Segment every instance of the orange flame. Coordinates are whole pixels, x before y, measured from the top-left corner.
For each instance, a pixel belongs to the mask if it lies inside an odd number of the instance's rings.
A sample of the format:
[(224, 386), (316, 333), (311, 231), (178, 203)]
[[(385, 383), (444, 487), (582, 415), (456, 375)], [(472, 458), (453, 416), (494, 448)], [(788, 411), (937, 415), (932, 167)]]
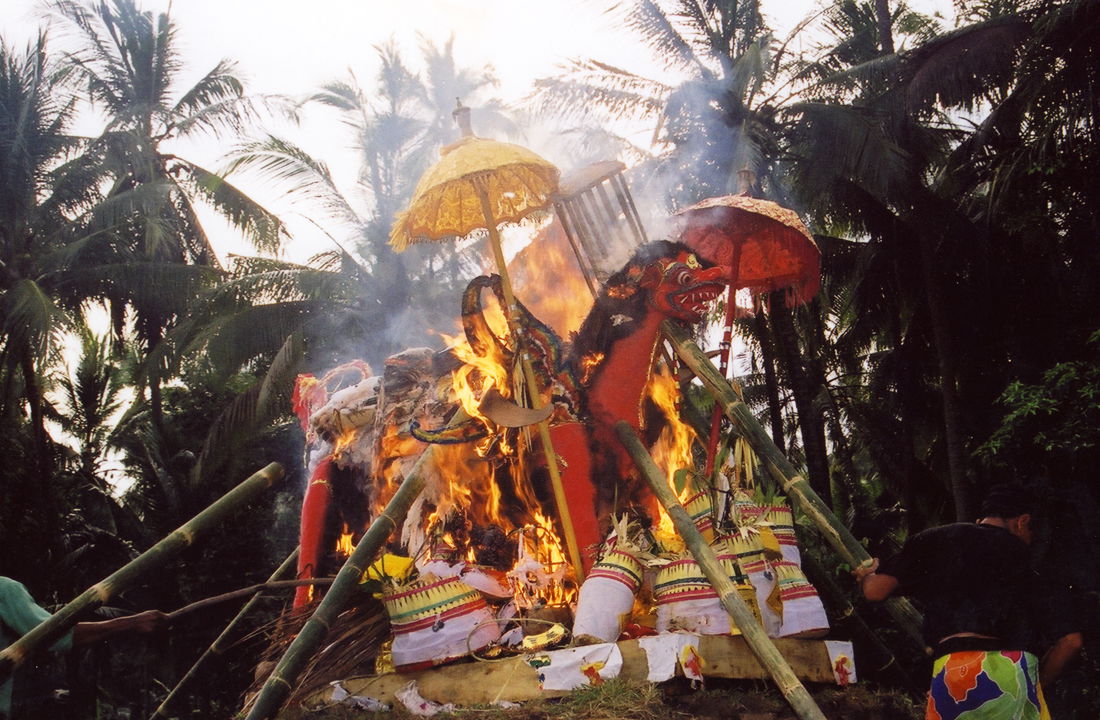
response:
[[(656, 464), (664, 470), (670, 487), (675, 491), (674, 476), (680, 468), (694, 468), (692, 448), (696, 438), (695, 431), (681, 420), (679, 409), (681, 398), (680, 389), (671, 371), (663, 364), (652, 376), (648, 390), (650, 397), (666, 416), (667, 423), (652, 450), (652, 456)], [(668, 550), (675, 552), (683, 549), (683, 543), (675, 529), (671, 519), (662, 507), (654, 532), (656, 539)], [(682, 503), (691, 493), (691, 487), (686, 485), (679, 497)]]
[[(408, 551), (416, 553), (461, 545), (460, 539), (443, 530), (452, 514), (460, 511), (471, 525), (478, 527), (499, 526), (512, 541), (523, 545), (520, 557), (525, 559), (524, 582), (515, 584), (517, 602), (549, 604), (563, 604), (572, 600), (577, 588), (564, 582), (568, 570), (564, 549), (553, 519), (544, 514), (530, 482), (528, 450), (533, 445), (526, 431), (490, 427), (494, 435), (478, 444), (436, 445), (422, 471), (434, 478), (425, 492), (426, 502), (416, 530), (421, 533)], [(533, 315), (550, 326), (563, 338), (579, 327), (593, 300), (560, 227), (551, 223), (531, 245), (533, 252), (520, 252), (510, 266), (517, 297), (529, 308)], [(456, 335), (439, 334), (462, 364), (449, 379), (450, 389), (467, 415), (485, 420), (478, 408), (487, 391), (493, 388), (514, 402), (522, 402), (524, 394), (517, 374), (496, 344), (491, 342), (486, 356), (476, 355), (460, 330)], [(397, 488), (412, 460), (426, 447), (408, 435), (405, 428), (385, 427), (376, 445), (374, 486), (370, 500), (376, 517)], [(496, 336), (510, 343), (506, 318), (493, 292), (483, 292), (485, 322)], [(498, 472), (514, 479), (514, 488), (505, 499), (495, 479)], [(473, 561), (473, 548), (467, 549), (466, 560)]]
[(337, 542), (335, 549), (338, 554), (344, 557), (349, 557), (354, 549), (353, 538), (353, 534), (349, 530), (348, 526), (345, 522), (342, 526), (342, 530)]

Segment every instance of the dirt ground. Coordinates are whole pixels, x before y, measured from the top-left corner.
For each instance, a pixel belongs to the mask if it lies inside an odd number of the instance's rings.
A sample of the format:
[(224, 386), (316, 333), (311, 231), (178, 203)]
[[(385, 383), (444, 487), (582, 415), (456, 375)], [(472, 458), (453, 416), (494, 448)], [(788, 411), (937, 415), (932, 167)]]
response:
[[(761, 681), (709, 680), (703, 688), (692, 688), (687, 681), (679, 679), (658, 685), (632, 685), (614, 679), (600, 686), (580, 689), (561, 699), (529, 702), (514, 708), (472, 707), (435, 715), (436, 720), (613, 720), (624, 718), (640, 720), (798, 720), (796, 716), (775, 687)], [(913, 698), (895, 691), (881, 690), (858, 684), (846, 688), (830, 687), (809, 687), (811, 693), (826, 717), (838, 720), (919, 720), (923, 715), (923, 707)], [(404, 720), (415, 716), (401, 708), (382, 713), (372, 713), (341, 706), (313, 710), (297, 709), (284, 713), (283, 720)]]

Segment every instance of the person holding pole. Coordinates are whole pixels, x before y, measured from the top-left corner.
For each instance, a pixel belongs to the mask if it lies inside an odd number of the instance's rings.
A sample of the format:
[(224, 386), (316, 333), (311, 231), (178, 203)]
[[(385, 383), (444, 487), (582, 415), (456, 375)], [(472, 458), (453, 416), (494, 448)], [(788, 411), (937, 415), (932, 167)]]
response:
[[(0, 576), (0, 651), (50, 617), (50, 613), (37, 604), (23, 584), (10, 578)], [(166, 627), (169, 621), (166, 614), (158, 610), (149, 610), (137, 614), (96, 622), (80, 622), (50, 648), (55, 653), (65, 652), (73, 646), (86, 645), (126, 632), (149, 633)], [(0, 686), (0, 720), (7, 720), (11, 717), (12, 694), (12, 679), (10, 675)]]
[(866, 599), (879, 602), (894, 594), (911, 596), (922, 602), (925, 608), (924, 637), (933, 652), (933, 675), (925, 717), (940, 720), (1038, 720), (1050, 718), (1043, 693), (1081, 649), (1082, 635), (1067, 600), (1049, 584), (1043, 585), (1028, 559), (1035, 521), (1035, 502), (1030, 493), (1021, 487), (1004, 485), (993, 489), (982, 504), (981, 517), (976, 523), (957, 523), (925, 530), (909, 539), (899, 553), (880, 564), (877, 559), (853, 572)]

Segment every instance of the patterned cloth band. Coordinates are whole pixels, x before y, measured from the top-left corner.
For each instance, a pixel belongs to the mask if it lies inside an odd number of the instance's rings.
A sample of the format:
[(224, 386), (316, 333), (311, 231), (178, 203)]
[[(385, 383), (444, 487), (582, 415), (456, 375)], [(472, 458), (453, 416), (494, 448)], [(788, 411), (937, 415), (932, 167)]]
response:
[(1011, 717), (1015, 720), (1051, 720), (1038, 681), (1038, 660), (1034, 654), (1021, 651), (962, 651), (939, 656), (933, 663), (933, 677), (926, 710), (926, 720), (997, 720)]

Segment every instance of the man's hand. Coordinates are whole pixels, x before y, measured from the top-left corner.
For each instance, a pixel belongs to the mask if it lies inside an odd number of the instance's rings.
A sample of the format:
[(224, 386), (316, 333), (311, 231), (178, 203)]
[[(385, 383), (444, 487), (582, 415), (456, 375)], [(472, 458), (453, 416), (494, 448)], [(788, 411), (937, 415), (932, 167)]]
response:
[(898, 586), (899, 582), (897, 578), (890, 575), (877, 573), (879, 562), (878, 558), (872, 558), (870, 561), (852, 571), (852, 575), (856, 578), (862, 593), (866, 599), (877, 602), (887, 599)]
[(863, 579), (867, 576), (876, 572), (879, 566), (879, 558), (871, 558), (850, 572), (858, 583), (858, 584), (862, 584)]

